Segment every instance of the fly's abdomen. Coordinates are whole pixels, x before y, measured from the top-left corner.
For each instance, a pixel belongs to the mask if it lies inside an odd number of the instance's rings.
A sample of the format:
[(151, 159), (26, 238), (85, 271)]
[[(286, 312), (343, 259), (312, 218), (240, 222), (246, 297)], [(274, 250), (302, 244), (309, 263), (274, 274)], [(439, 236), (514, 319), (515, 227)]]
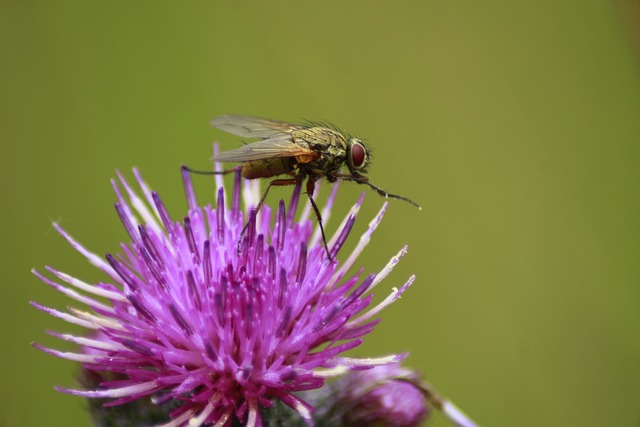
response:
[(247, 179), (267, 178), (287, 173), (294, 169), (295, 159), (290, 157), (284, 157), (282, 158), (277, 158), (262, 160), (250, 161), (243, 163), (241, 172), (243, 177)]

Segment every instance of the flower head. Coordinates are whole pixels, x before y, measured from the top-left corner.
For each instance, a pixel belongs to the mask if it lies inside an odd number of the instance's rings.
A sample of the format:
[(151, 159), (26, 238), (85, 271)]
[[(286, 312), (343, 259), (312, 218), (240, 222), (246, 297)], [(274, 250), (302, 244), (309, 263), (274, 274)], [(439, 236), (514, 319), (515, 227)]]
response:
[(348, 425), (352, 427), (385, 426), (390, 427), (410, 427), (417, 426), (427, 418), (430, 410), (423, 392), (416, 383), (420, 382), (419, 375), (415, 372), (396, 364), (382, 365), (369, 370), (352, 372), (332, 385), (337, 390), (333, 412), (334, 425)]
[[(256, 182), (243, 182), (236, 173), (230, 204), (226, 197), (221, 178), (217, 176), (217, 206), (198, 206), (188, 172), (182, 169), (189, 211), (180, 222), (172, 219), (157, 193), (152, 192), (135, 169), (135, 176), (142, 193), (141, 198), (121, 175), (112, 183), (117, 196), (116, 211), (132, 242), (123, 245), (120, 254), (107, 254), (104, 259), (90, 252), (56, 224), (63, 237), (109, 279), (91, 285), (51, 267), (46, 268), (56, 281), (34, 270), (39, 279), (89, 308), (82, 310), (70, 307), (67, 313), (31, 303), (42, 311), (92, 331), (86, 337), (53, 333), (56, 337), (81, 345), (79, 352), (64, 352), (34, 344), (47, 353), (81, 363), (85, 371), (97, 373), (100, 380), (89, 390), (58, 389), (64, 392), (89, 398), (107, 399), (110, 407), (150, 396), (157, 405), (170, 402), (170, 420), (165, 426), (231, 425), (235, 418), (250, 426), (262, 426), (261, 413), (278, 400), (295, 409), (305, 419), (310, 421), (312, 408), (295, 393), (321, 387), (328, 377), (398, 361), (403, 355), (366, 359), (349, 358), (340, 354), (357, 346), (379, 321), (375, 318), (379, 311), (397, 299), (413, 281), (413, 277), (379, 304), (370, 308), (373, 288), (385, 277), (406, 251), (404, 247), (379, 274), (346, 276), (385, 213), (386, 203), (343, 264), (329, 260), (307, 208), (296, 218), (301, 186), (296, 187), (287, 210), (282, 200), (274, 213), (266, 204), (257, 215), (251, 208), (257, 205), (260, 191)], [(346, 217), (328, 244), (333, 259), (337, 259), (355, 221), (362, 196)], [(335, 184), (324, 209), (322, 218), (328, 219), (337, 189)], [(239, 245), (238, 241), (246, 220), (249, 225)], [(248, 213), (240, 209), (242, 197)]]

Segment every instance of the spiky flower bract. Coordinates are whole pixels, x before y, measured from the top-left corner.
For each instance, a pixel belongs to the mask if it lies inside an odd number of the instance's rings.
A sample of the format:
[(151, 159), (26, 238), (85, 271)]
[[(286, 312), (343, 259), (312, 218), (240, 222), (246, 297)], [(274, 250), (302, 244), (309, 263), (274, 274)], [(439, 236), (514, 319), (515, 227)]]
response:
[[(345, 357), (341, 354), (363, 343), (363, 337), (374, 329), (379, 311), (397, 299), (413, 281), (413, 277), (372, 308), (372, 289), (382, 281), (405, 253), (406, 246), (378, 273), (361, 277), (363, 270), (351, 277), (346, 276), (371, 237), (386, 209), (385, 203), (344, 263), (329, 261), (316, 224), (307, 206), (299, 216), (296, 212), (302, 189), (297, 185), (287, 209), (281, 200), (274, 213), (266, 204), (257, 215), (254, 209), (260, 197), (258, 183), (244, 181), (236, 173), (231, 200), (227, 200), (221, 177), (216, 177), (217, 196), (216, 207), (198, 205), (187, 169), (182, 168), (189, 213), (179, 222), (172, 218), (157, 193), (152, 192), (135, 169), (134, 174), (142, 196), (120, 175), (113, 185), (117, 198), (116, 211), (132, 241), (121, 245), (121, 252), (100, 257), (85, 248), (55, 223), (55, 227), (70, 244), (106, 275), (106, 281), (90, 284), (48, 266), (49, 276), (33, 271), (43, 281), (88, 308), (69, 308), (67, 313), (32, 303), (44, 312), (92, 331), (86, 336), (52, 333), (55, 337), (80, 345), (79, 352), (64, 352), (34, 344), (37, 348), (56, 356), (81, 363), (85, 372), (95, 372), (98, 378), (88, 390), (57, 389), (74, 395), (105, 400), (108, 407), (145, 399), (157, 405), (168, 405), (170, 417), (162, 426), (230, 426), (237, 421), (249, 426), (263, 426), (263, 416), (276, 401), (285, 403), (311, 424), (313, 408), (295, 393), (322, 387), (326, 379), (348, 372), (396, 362), (405, 356), (399, 355), (367, 359)], [(363, 197), (359, 199), (327, 243), (334, 261), (342, 258), (341, 249), (353, 226)], [(321, 215), (328, 220), (337, 189), (335, 184)], [(243, 238), (238, 242), (246, 220), (249, 224)], [(247, 210), (241, 210), (241, 198)]]

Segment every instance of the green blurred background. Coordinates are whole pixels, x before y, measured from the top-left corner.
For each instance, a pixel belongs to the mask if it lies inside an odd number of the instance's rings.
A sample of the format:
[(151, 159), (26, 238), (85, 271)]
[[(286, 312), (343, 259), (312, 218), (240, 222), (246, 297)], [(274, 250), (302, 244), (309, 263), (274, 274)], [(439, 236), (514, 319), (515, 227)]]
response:
[[(109, 181), (117, 167), (131, 177), (130, 168), (136, 164), (178, 219), (185, 212), (178, 165), (207, 168), (214, 138), (233, 148), (239, 140), (210, 128), (209, 119), (223, 113), (251, 114), (285, 120), (327, 119), (372, 142), (376, 159), (369, 176), (380, 186), (422, 202), (424, 211), (393, 200), (383, 223), (359, 263), (369, 272), (379, 270), (406, 242), (411, 250), (378, 292), (384, 294), (415, 272), (417, 281), (401, 300), (383, 314), (383, 321), (356, 354), (373, 356), (409, 350), (408, 364), (422, 370), (429, 381), (484, 426), (639, 426), (640, 420), (640, 72), (637, 3), (596, 0), (530, 1), (402, 1), (384, 4), (367, 1), (261, 2), (42, 1), (0, 2), (0, 126), (2, 205), (2, 310), (3, 339), (0, 426), (63, 426), (88, 424), (82, 399), (53, 392), (53, 385), (74, 385), (75, 365), (31, 349), (30, 341), (65, 348), (43, 330), (78, 331), (29, 307), (29, 299), (62, 309), (70, 302), (34, 278), (28, 271), (49, 264), (89, 281), (102, 279), (50, 228), (53, 219), (99, 255), (116, 249), (125, 236), (115, 214)], [(363, 189), (355, 185), (343, 185), (335, 214), (342, 216)], [(383, 201), (369, 191), (356, 231), (361, 232)], [(214, 192), (203, 177), (198, 186), (200, 201), (210, 200)], [(270, 202), (289, 195), (288, 189), (275, 190)], [(430, 426), (450, 425), (438, 415)]]

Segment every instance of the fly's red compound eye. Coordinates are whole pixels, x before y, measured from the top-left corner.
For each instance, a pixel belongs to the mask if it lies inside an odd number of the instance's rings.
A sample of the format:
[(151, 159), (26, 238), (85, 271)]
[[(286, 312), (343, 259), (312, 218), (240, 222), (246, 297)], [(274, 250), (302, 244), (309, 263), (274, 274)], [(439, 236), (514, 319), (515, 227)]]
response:
[(351, 162), (354, 168), (358, 169), (363, 167), (365, 163), (366, 157), (366, 151), (365, 147), (361, 144), (357, 142), (354, 142), (351, 148)]

